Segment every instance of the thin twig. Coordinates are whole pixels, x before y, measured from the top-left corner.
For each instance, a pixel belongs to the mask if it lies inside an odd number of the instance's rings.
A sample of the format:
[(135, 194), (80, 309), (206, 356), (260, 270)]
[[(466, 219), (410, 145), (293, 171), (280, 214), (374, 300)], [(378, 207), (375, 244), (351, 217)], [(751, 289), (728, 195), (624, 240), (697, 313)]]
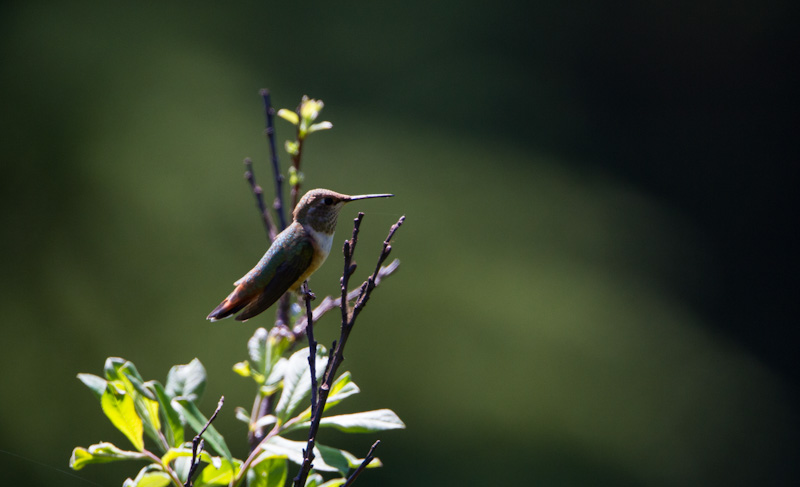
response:
[(245, 177), (249, 184), (256, 200), (256, 204), (260, 214), (270, 242), (274, 241), (275, 237), (277, 234), (277, 230), (265, 205), (263, 194), (263, 189), (256, 182), (251, 159), (246, 157), (244, 160), (244, 164), (246, 168)]
[(192, 458), (190, 467), (184, 487), (192, 487), (193, 483), (193, 478), (200, 463), (200, 455), (203, 449), (204, 443), (202, 436), (217, 416), (223, 405), (224, 401), (224, 396), (221, 396), (216, 409), (203, 428), (192, 440)]
[[(299, 192), (301, 183), (300, 180), (300, 166), (302, 155), (304, 141), (304, 137), (300, 137), (300, 125), (298, 122), (297, 129), (297, 150), (292, 156), (292, 162), (296, 176), (295, 183), (291, 189), (291, 194), (292, 208), (296, 207), (299, 200)], [(296, 111), (298, 118), (302, 119), (301, 109), (303, 101), (297, 108)], [(302, 100), (305, 101), (305, 96)]]
[[(277, 215), (280, 227), (278, 231), (283, 231), (287, 226), (287, 221), (283, 197), (282, 186), (284, 178), (280, 171), (276, 147), (275, 138), (274, 117), (275, 111), (271, 103), (271, 96), (268, 89), (262, 89), (260, 93), (262, 97), (264, 106), (266, 123), (266, 128), (265, 132), (269, 142), (275, 187), (275, 199), (273, 205)], [(290, 313), (289, 314), (290, 302), (288, 296), (284, 295), (279, 299), (276, 314), (276, 320), (278, 325), (288, 326)], [(293, 204), (291, 209), (293, 210), (295, 204)]]
[(349, 307), (347, 295), (347, 290), (350, 277), (355, 270), (355, 266), (352, 262), (352, 256), (354, 252), (360, 227), (364, 214), (363, 212), (359, 212), (357, 216), (354, 220), (354, 225), (352, 237), (349, 241), (345, 241), (343, 248), (344, 260), (344, 267), (342, 276), (340, 280), (341, 299), (342, 325), (343, 330), (349, 320)]
[[(314, 308), (313, 313), (313, 320), (317, 321), (326, 313), (341, 306), (341, 297), (334, 298), (331, 296), (327, 296), (322, 299), (319, 305)], [(375, 279), (375, 286), (379, 286), (383, 279), (393, 274), (399, 267), (400, 263), (400, 259), (395, 259), (387, 265), (381, 267)], [(293, 329), (293, 334), (297, 340), (305, 334), (307, 318), (300, 316), (297, 320)], [(357, 298), (361, 291), (361, 286), (347, 292), (346, 302), (349, 302)]]
[(275, 185), (275, 192), (276, 196), (273, 205), (277, 215), (280, 227), (279, 232), (286, 228), (287, 224), (283, 201), (282, 185), (284, 178), (280, 171), (275, 141), (274, 119), (275, 111), (271, 104), (271, 96), (268, 89), (262, 89), (260, 92), (264, 103), (266, 123), (266, 135), (269, 142)]
[(355, 303), (352, 314), (352, 322), (364, 307), (376, 285), (375, 282), (381, 266), (391, 251), (391, 240), (394, 234), (404, 222), (406, 216), (402, 215), (399, 219), (391, 228), (389, 233), (383, 244), (383, 248), (378, 260), (375, 270), (362, 287), (362, 291)]
[(347, 480), (341, 487), (348, 487), (352, 485), (360, 474), (371, 462), (374, 458), (374, 452), (377, 447), (380, 443), (380, 440), (377, 440), (371, 447), (366, 456), (362, 462), (356, 470), (349, 476)]
[[(310, 372), (311, 384), (311, 416), (314, 417), (319, 406), (317, 398), (318, 396), (318, 391), (316, 375), (316, 355), (317, 343), (314, 338), (313, 331), (313, 314), (310, 302), (313, 298), (313, 294), (309, 290), (307, 281), (305, 281), (302, 288), (303, 296), (305, 303), (307, 320), (308, 324), (307, 329), (307, 333), (309, 345), (309, 355), (308, 359)], [(309, 458), (309, 467), (315, 456), (313, 451), (315, 440), (315, 436), (310, 429), (306, 448), (304, 451), (304, 458)]]
[(307, 279), (303, 284), (302, 292), (305, 303), (307, 324), (306, 330), (309, 344), (309, 362), (311, 381), (311, 414), (314, 415), (314, 409), (317, 403), (317, 390), (316, 367), (316, 357), (317, 343), (314, 337), (313, 330), (313, 312), (310, 303), (315, 297), (308, 287)]
[(343, 351), (358, 315), (357, 310), (364, 307), (374, 287), (374, 282), (381, 264), (387, 257), (391, 249), (389, 242), (399, 226), (404, 222), (403, 216), (391, 229), (383, 247), (376, 270), (370, 278), (361, 287), (361, 293), (352, 313), (347, 312), (347, 287), (350, 277), (355, 269), (352, 258), (363, 215), (360, 212), (354, 222), (353, 238), (344, 242), (343, 251), (345, 261), (343, 275), (341, 279), (342, 298), (342, 320), (339, 339), (332, 347), (333, 351), (329, 355), (322, 383), (320, 387), (316, 406), (312, 408), (312, 415), (310, 424), (308, 445), (304, 452), (304, 458), (299, 471), (294, 480), (294, 487), (301, 487), (305, 484), (313, 458), (313, 449), (324, 409), (339, 366), (344, 359)]

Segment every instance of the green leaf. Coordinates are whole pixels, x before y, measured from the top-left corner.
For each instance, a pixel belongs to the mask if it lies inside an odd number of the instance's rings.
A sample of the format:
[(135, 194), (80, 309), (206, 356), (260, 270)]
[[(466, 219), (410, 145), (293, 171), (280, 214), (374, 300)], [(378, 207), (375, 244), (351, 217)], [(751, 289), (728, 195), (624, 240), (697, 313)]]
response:
[(330, 416), (321, 418), (320, 427), (333, 427), (341, 431), (348, 433), (365, 433), (397, 429), (404, 429), (405, 425), (395, 413), (389, 409), (374, 410), (356, 413)]
[(143, 426), (141, 418), (136, 413), (134, 402), (130, 395), (126, 393), (121, 393), (109, 383), (101, 398), (101, 406), (103, 411), (111, 421), (131, 442), (138, 451), (143, 451), (144, 447), (143, 436)]
[[(347, 469), (354, 469), (361, 465), (364, 460), (363, 458), (359, 458), (345, 450), (341, 450), (323, 445), (318, 445), (320, 452), (322, 452), (324, 459), (327, 455), (326, 461), (330, 461), (332, 466), (335, 462), (337, 466), (344, 468), (345, 462), (347, 466), (345, 470), (339, 470), (343, 473), (347, 473)], [(373, 458), (367, 466), (366, 468), (374, 468), (382, 466), (380, 459), (374, 456)]]
[[(350, 372), (345, 372), (337, 378), (333, 385), (324, 409), (325, 411), (338, 404), (346, 398), (361, 391), (356, 384), (351, 381), (351, 376)], [(310, 406), (290, 420), (293, 424), (283, 430), (283, 432), (287, 432), (306, 427), (308, 427), (311, 416), (311, 409)]]
[(285, 143), (285, 149), (288, 154), (293, 156), (297, 156), (299, 153), (299, 145), (298, 143), (294, 141), (286, 140)]
[(277, 419), (274, 415), (264, 415), (255, 422), (252, 427), (255, 429), (260, 429), (265, 428), (272, 425), (276, 423)]
[(241, 466), (241, 462), (237, 460), (233, 464), (228, 460), (223, 460), (219, 466), (207, 465), (201, 472), (196, 481), (196, 486), (211, 485), (226, 485), (230, 483), (233, 478), (238, 472)]
[[(307, 445), (307, 441), (292, 441), (276, 435), (270, 438), (265, 444), (263, 449), (266, 455), (271, 456), (285, 456), (290, 461), (299, 465), (303, 463), (303, 450)], [(317, 446), (314, 449), (315, 456), (314, 465), (314, 469), (320, 471), (336, 471), (336, 468), (326, 463), (322, 456)]]
[(167, 425), (165, 429), (165, 436), (169, 447), (175, 447), (183, 443), (184, 439), (184, 429), (178, 413), (173, 407), (167, 394), (163, 386), (158, 381), (148, 381), (145, 385), (148, 389), (152, 391), (157, 399), (161, 413), (165, 420)]
[(96, 463), (105, 463), (122, 460), (134, 460), (147, 459), (146, 455), (142, 453), (122, 450), (111, 443), (103, 442), (98, 444), (92, 445), (87, 448), (78, 447), (73, 450), (69, 464), (70, 468), (76, 470), (80, 470), (86, 465)]
[[(276, 407), (275, 412), (281, 423), (285, 423), (288, 418), (296, 411), (302, 401), (310, 394), (311, 384), (308, 359), (309, 349), (306, 347), (294, 353), (289, 359), (284, 373), (283, 386), (283, 391)], [(324, 347), (318, 346), (315, 361), (317, 380), (322, 376), (327, 360)]]
[(315, 448), (315, 453), (319, 452), (317, 457), (314, 462), (315, 468), (319, 459), (323, 459), (324, 463), (331, 466), (341, 473), (346, 474), (351, 467), (347, 457), (344, 454), (343, 450), (325, 446), (318, 443)]
[(121, 378), (119, 371), (118, 371), (126, 361), (126, 360), (119, 357), (108, 357), (104, 365), (104, 372), (107, 380), (116, 380)]
[(102, 397), (107, 385), (107, 381), (102, 378), (92, 374), (81, 373), (76, 376), (80, 380), (94, 393), (98, 400)]
[(236, 407), (235, 410), (235, 418), (247, 424), (251, 423), (250, 422), (250, 415), (244, 408), (240, 407)]
[(184, 365), (178, 365), (171, 368), (168, 374), (165, 389), (166, 393), (170, 398), (183, 397), (193, 401), (199, 400), (203, 393), (206, 383), (206, 371), (201, 362), (196, 358), (189, 363)]
[(346, 478), (336, 478), (319, 485), (319, 487), (338, 487), (345, 484), (347, 480)]
[(333, 128), (333, 126), (331, 122), (327, 121), (324, 121), (319, 123), (313, 124), (309, 127), (308, 132), (311, 133), (317, 131), (323, 130), (327, 130)]
[(310, 122), (314, 120), (318, 117), (319, 113), (323, 109), (324, 105), (322, 100), (309, 99), (308, 97), (304, 96), (301, 102), (300, 111), (300, 116), (306, 121)]
[(104, 371), (107, 378), (118, 390), (124, 390), (133, 400), (137, 414), (142, 419), (144, 431), (159, 447), (162, 451), (169, 447), (159, 433), (161, 427), (159, 418), (158, 405), (155, 395), (143, 385), (143, 379), (133, 363), (117, 357), (111, 357), (106, 360)]
[(123, 487), (165, 487), (171, 483), (171, 479), (168, 474), (155, 465), (149, 465), (141, 469), (135, 479), (128, 478), (123, 484)]
[(261, 394), (268, 395), (272, 393), (282, 386), (282, 382), (288, 365), (288, 359), (281, 357), (275, 362), (269, 375), (266, 379), (264, 386), (261, 389)]
[(313, 473), (308, 476), (306, 480), (305, 487), (317, 487), (321, 486), (324, 481), (323, 477), (317, 473)]
[[(319, 444), (316, 445), (315, 452), (318, 450), (323, 461), (327, 464), (333, 467), (338, 471), (346, 475), (351, 469), (356, 468), (363, 462), (363, 459), (359, 459), (349, 452)], [(380, 465), (380, 461), (374, 458), (366, 468), (376, 467)], [(315, 458), (315, 469), (317, 461)]]
[(359, 387), (351, 380), (351, 373), (348, 371), (340, 375), (336, 380), (332, 386), (328, 398), (326, 402), (325, 411), (341, 402), (341, 401), (350, 396), (360, 392)]
[(266, 329), (262, 327), (257, 329), (247, 343), (248, 354), (256, 372), (266, 376), (269, 362), (267, 350), (268, 346), (268, 333)]
[(283, 108), (278, 110), (277, 115), (287, 121), (296, 126), (299, 122), (299, 118), (296, 112)]
[[(193, 454), (192, 449), (192, 444), (187, 442), (187, 443), (179, 447), (169, 449), (161, 458), (161, 460), (164, 465), (168, 465), (172, 462), (180, 458), (188, 457), (191, 458)], [(203, 450), (200, 453), (200, 459), (205, 462), (214, 465), (218, 468), (221, 464), (221, 459), (218, 457), (212, 457), (207, 451)]]
[(288, 463), (285, 456), (280, 456), (272, 455), (262, 459), (261, 455), (248, 473), (248, 487), (281, 487), (285, 485), (288, 474)]
[(300, 184), (304, 181), (304, 174), (296, 169), (294, 166), (290, 166), (288, 170), (289, 176), (289, 184), (293, 186)]
[(251, 377), (251, 368), (249, 362), (246, 360), (241, 362), (234, 364), (233, 369), (234, 372), (243, 377)]
[[(196, 433), (199, 433), (207, 423), (207, 419), (199, 410), (193, 401), (182, 397), (176, 397), (171, 402), (172, 406), (177, 410)], [(226, 458), (229, 462), (233, 462), (233, 458), (223, 437), (216, 429), (213, 425), (209, 425), (203, 435), (203, 439), (216, 452)]]

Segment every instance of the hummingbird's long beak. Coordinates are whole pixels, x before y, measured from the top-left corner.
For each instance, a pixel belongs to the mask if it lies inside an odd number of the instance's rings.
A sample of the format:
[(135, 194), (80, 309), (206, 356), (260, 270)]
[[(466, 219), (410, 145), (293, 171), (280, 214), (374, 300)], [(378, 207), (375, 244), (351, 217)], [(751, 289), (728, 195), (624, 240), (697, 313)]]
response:
[(392, 197), (395, 195), (391, 194), (367, 194), (365, 195), (361, 195), (349, 196), (349, 197), (348, 201), (352, 201), (356, 200), (374, 198)]

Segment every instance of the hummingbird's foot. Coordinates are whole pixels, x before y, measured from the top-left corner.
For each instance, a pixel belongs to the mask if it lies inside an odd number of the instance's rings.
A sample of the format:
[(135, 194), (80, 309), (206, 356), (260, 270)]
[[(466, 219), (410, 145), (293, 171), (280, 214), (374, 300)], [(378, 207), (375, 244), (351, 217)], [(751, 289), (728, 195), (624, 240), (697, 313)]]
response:
[(306, 281), (300, 288), (298, 294), (301, 299), (311, 301), (316, 299), (315, 293), (311, 292)]

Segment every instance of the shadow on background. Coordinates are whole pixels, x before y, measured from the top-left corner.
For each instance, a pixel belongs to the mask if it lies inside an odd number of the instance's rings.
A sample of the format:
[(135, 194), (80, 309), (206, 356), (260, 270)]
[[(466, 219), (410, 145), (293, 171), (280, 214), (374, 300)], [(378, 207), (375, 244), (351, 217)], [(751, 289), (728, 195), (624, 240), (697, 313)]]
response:
[[(306, 188), (327, 187), (348, 193), (393, 192), (399, 197), (344, 210), (336, 242), (343, 242), (356, 211), (366, 211), (357, 260), (371, 263), (388, 228), (402, 213), (408, 216), (393, 245), (403, 268), (376, 292), (354, 335), (345, 364), (363, 391), (352, 408), (392, 407), (409, 428), (381, 436), (384, 467), (359, 479), (366, 485), (787, 485), (797, 480), (797, 382), (794, 208), (795, 106), (788, 2), (720, 4), (712, 2), (614, 7), (593, 2), (511, 4), (405, 2), (401, 5), (270, 5), (249, 1), (221, 9), (213, 2), (117, 6), (90, 1), (69, 5), (52, 2), (5, 2), (0, 9), (4, 247), (0, 443), (3, 478), (15, 485), (120, 485), (138, 466), (102, 465), (65, 475), (71, 448), (106, 440), (124, 444), (75, 375), (80, 372), (100, 373), (105, 356), (132, 359), (145, 377), (163, 380), (169, 367), (199, 357), (210, 373), (204, 408), (212, 410), (220, 394), (228, 399), (218, 425), (239, 456), (246, 449), (245, 426), (233, 419), (233, 405), (249, 406), (253, 391), (229, 369), (246, 355), (245, 343), (255, 326), (269, 326), (270, 314), (252, 322), (208, 324), (203, 318), (262, 254), (266, 245), (240, 166), (244, 156), (253, 156), (261, 183), (270, 186), (258, 88), (270, 87), (277, 107), (294, 107), (302, 94), (323, 99), (335, 130), (311, 137), (305, 156)], [(340, 262), (335, 255), (310, 283), (318, 296), (336, 292)], [(363, 456), (374, 437), (337, 438), (344, 447)], [(328, 317), (319, 325), (324, 342), (335, 336), (336, 319)], [(279, 141), (291, 136), (286, 124), (278, 126)]]

